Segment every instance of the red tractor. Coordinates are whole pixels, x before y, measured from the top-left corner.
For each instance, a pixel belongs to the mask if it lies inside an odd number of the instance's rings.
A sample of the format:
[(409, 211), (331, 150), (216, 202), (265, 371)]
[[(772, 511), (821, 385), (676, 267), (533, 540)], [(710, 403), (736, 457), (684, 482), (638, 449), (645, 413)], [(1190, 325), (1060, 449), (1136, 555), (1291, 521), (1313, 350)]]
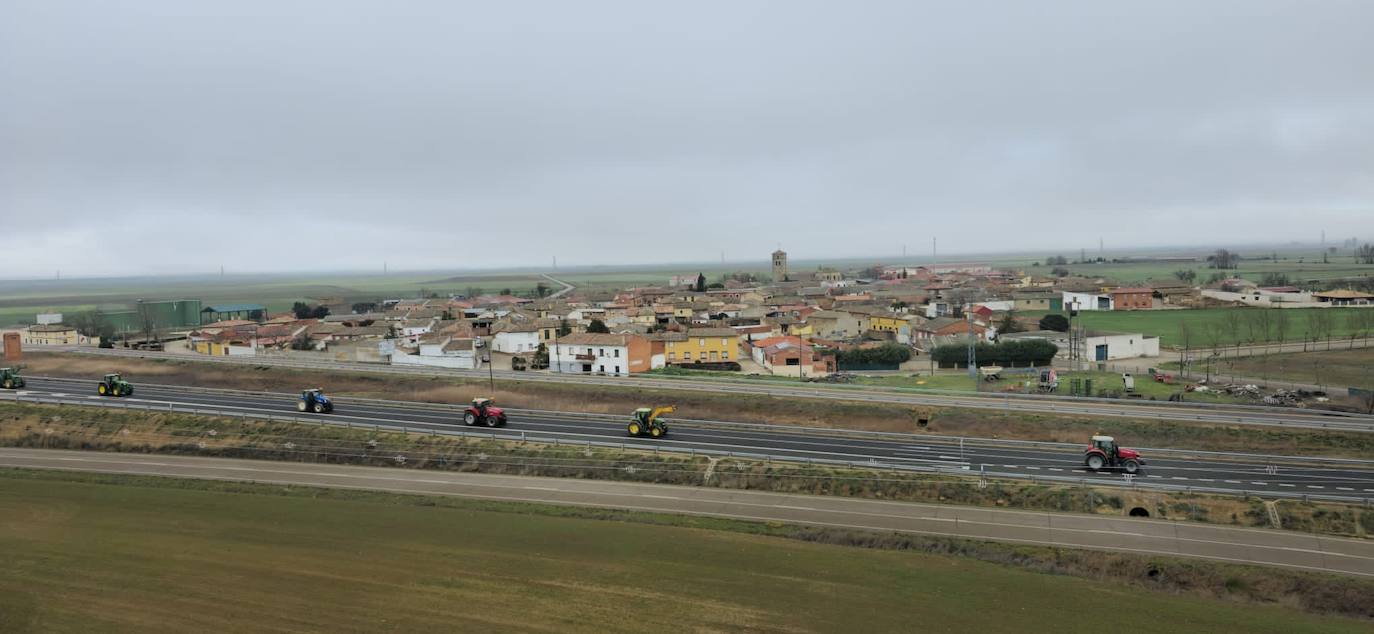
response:
[(507, 419), (503, 409), (494, 406), (493, 400), (489, 398), (474, 398), (471, 405), (465, 409), (463, 419), (465, 424), (470, 426), (480, 423), (490, 427), (500, 427), (506, 425)]
[(1097, 472), (1106, 469), (1118, 469), (1128, 474), (1135, 475), (1146, 462), (1137, 451), (1118, 446), (1113, 437), (1101, 435), (1096, 435), (1091, 438), (1091, 444), (1084, 452), (1084, 465), (1091, 471)]

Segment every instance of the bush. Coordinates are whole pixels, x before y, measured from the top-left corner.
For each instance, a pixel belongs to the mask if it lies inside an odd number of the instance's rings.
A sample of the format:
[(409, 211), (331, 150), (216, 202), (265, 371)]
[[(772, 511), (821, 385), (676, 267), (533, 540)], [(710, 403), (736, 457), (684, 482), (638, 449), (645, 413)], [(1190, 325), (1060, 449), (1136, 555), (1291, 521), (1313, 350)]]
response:
[(875, 348), (859, 348), (848, 350), (842, 350), (837, 353), (837, 363), (840, 367), (851, 366), (898, 365), (909, 360), (912, 354), (910, 348), (897, 344), (886, 344)]
[[(1048, 365), (1058, 351), (1058, 347), (1049, 341), (1034, 339), (1027, 339), (994, 344), (979, 343), (974, 346), (977, 365), (1028, 366)], [(955, 344), (937, 347), (932, 353), (933, 360), (942, 365), (952, 365), (956, 366), (966, 364), (967, 356), (967, 346)]]
[(1047, 314), (1039, 320), (1039, 325), (1040, 329), (1061, 332), (1067, 332), (1069, 328), (1069, 322), (1067, 318), (1060, 314)]

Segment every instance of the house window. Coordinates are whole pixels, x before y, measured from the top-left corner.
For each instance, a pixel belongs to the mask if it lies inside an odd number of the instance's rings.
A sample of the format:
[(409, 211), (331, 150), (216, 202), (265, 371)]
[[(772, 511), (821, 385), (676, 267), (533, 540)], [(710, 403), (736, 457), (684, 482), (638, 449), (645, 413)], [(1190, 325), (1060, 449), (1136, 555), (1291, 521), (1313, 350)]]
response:
[(730, 341), (726, 338), (722, 338), (721, 343), (722, 346), (724, 346), (728, 347)]
[(617, 365), (618, 366), (614, 366), (614, 370), (615, 374), (620, 374), (621, 372), (621, 367)]
[(685, 351), (683, 354), (683, 361), (687, 361), (692, 359), (692, 353), (689, 351)]
[(714, 361), (718, 360), (718, 355), (716, 351), (711, 351), (710, 354), (710, 358), (713, 362)]
[(620, 349), (616, 348), (618, 349), (614, 349), (614, 357), (618, 358), (621, 356), (620, 353)]
[(675, 352), (669, 352), (668, 355), (668, 361), (672, 362), (676, 360), (675, 358), (676, 354)]
[(604, 373), (605, 371), (605, 366), (603, 365), (599, 365), (598, 368), (598, 372)]
[(730, 354), (728, 350), (724, 351), (722, 351), (721, 356), (722, 360), (727, 360), (730, 358)]
[(598, 356), (605, 356), (604, 349), (605, 348), (600, 348), (602, 349), (598, 349)]
[(705, 340), (704, 338), (700, 338), (699, 341), (699, 347), (704, 347), (705, 345)]

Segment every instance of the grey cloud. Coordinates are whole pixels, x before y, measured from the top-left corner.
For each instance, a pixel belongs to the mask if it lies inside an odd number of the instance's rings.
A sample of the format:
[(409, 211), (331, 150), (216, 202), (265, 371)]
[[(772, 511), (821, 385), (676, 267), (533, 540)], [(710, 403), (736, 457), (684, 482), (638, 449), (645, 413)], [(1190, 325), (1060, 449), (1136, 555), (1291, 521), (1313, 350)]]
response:
[[(115, 264), (135, 272), (211, 270), (252, 250), (247, 269), (372, 267), (377, 259), (416, 268), (543, 264), (548, 253), (567, 263), (645, 262), (761, 256), (780, 241), (801, 258), (894, 252), (938, 234), (948, 250), (1069, 250), (1105, 236), (1116, 245), (1272, 241), (1300, 236), (1360, 234), (1374, 214), (1374, 65), (1374, 4), (1356, 1), (958, 3), (704, 2), (667, 7), (638, 2), (402, 3), (341, 2), (91, 3), (0, 0), (0, 252), (17, 255), (19, 274), (44, 276), (56, 268), (97, 274)], [(310, 254), (293, 247), (301, 227), (319, 227), (333, 237), (331, 248)], [(477, 257), (462, 244), (483, 235), (527, 245)], [(251, 243), (187, 238), (236, 231), (253, 235)], [(612, 236), (615, 249), (591, 248)]]

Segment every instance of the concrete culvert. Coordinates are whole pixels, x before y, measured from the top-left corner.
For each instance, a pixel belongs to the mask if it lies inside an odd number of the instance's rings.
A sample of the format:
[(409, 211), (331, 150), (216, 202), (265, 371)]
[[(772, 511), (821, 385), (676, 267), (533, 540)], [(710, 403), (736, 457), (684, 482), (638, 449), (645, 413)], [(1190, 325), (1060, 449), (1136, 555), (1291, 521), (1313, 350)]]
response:
[(1160, 577), (1161, 572), (1159, 569), (1152, 567), (1147, 570), (1147, 576), (1152, 579)]
[(1136, 506), (1130, 509), (1128, 513), (1129, 517), (1150, 517), (1149, 511), (1143, 507)]

